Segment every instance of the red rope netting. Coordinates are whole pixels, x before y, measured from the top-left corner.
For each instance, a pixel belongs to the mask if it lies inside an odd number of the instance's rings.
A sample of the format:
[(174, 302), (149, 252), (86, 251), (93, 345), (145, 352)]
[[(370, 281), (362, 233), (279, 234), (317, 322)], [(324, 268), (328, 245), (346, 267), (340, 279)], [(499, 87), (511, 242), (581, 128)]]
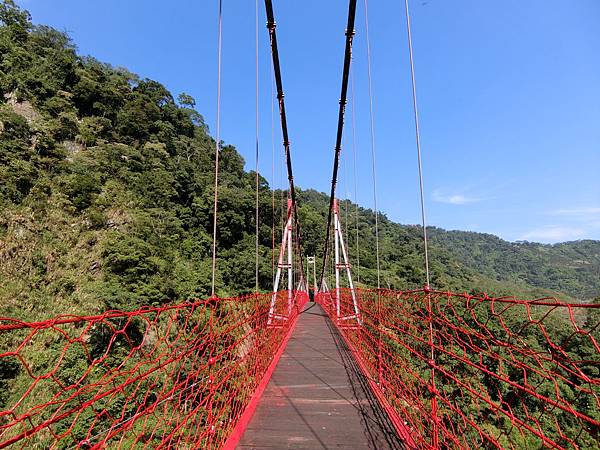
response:
[[(334, 304), (335, 294), (318, 294), (317, 299), (337, 325), (378, 394), (384, 399), (409, 448), (576, 448), (585, 449), (600, 448), (600, 304), (565, 304), (552, 299), (525, 301), (509, 298), (491, 298), (425, 290), (403, 292), (381, 291), (357, 291), (363, 325), (358, 327), (356, 321), (336, 320)], [(348, 290), (340, 290), (341, 319), (353, 313), (352, 298)]]
[[(237, 299), (219, 299), (127, 312), (112, 311), (93, 317), (60, 317), (44, 322), (26, 323), (0, 318), (0, 448), (94, 448), (115, 447), (196, 449), (219, 448), (231, 433), (288, 333), (290, 327), (307, 298), (305, 293), (296, 293), (292, 317), (273, 326), (266, 326), (272, 294), (259, 294)], [(277, 303), (287, 305), (287, 292), (280, 292)]]

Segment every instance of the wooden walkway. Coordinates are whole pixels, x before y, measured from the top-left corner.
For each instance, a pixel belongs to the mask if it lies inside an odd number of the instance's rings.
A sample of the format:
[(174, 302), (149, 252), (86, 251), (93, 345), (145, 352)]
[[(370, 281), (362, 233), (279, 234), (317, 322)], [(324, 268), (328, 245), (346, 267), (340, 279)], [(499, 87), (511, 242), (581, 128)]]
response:
[(391, 423), (374, 396), (341, 337), (320, 306), (314, 303), (308, 303), (298, 320), (296, 327), (250, 422), (237, 448), (242, 450), (261, 449), (398, 449), (403, 448)]

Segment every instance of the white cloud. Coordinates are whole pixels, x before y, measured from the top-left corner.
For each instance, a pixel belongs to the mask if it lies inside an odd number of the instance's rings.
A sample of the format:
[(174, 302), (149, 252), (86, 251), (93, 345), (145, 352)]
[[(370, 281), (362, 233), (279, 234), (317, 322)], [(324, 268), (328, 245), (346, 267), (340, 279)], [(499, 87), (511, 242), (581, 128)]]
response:
[(576, 217), (587, 217), (596, 216), (600, 215), (600, 207), (579, 207), (581, 208), (562, 209), (558, 209), (550, 212), (550, 214), (554, 215)]
[(558, 242), (583, 238), (585, 237), (593, 239), (598, 237), (598, 232), (600, 232), (600, 206), (576, 206), (571, 208), (563, 208), (547, 211), (547, 214), (555, 217), (554, 224), (532, 230), (524, 234), (523, 239), (530, 240), (535, 240), (543, 242)]
[(533, 229), (521, 236), (520, 240), (524, 240), (537, 242), (552, 243), (561, 242), (579, 239), (585, 235), (586, 231), (580, 228), (573, 228), (562, 226), (548, 226), (546, 227)]
[(462, 205), (479, 202), (482, 199), (475, 197), (469, 196), (462, 194), (458, 193), (450, 194), (445, 194), (439, 189), (435, 189), (432, 195), (433, 201), (443, 203), (455, 205)]

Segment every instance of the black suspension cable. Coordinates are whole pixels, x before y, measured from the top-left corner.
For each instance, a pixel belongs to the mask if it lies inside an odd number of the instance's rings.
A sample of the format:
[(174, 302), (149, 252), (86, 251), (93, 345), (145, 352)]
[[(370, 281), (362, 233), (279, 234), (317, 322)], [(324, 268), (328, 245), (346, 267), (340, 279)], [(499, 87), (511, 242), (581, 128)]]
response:
[(292, 201), (294, 221), (300, 258), (299, 258), (301, 274), (304, 275), (303, 256), (301, 242), (301, 232), (299, 223), (295, 189), (294, 185), (290, 145), (288, 133), (287, 122), (282, 81), (281, 72), (276, 33), (276, 24), (271, 0), (265, 0), (265, 4), (267, 20), (267, 26), (269, 33), (274, 72), (275, 76), (276, 88), (280, 114), (283, 139), (290, 191), (290, 196)]
[(321, 276), (320, 274), (321, 285), (323, 279), (327, 262), (333, 206), (334, 206), (335, 197), (342, 140), (345, 108), (347, 100), (347, 94), (349, 75), (352, 56), (352, 48), (356, 10), (356, 0), (349, 0), (347, 27), (345, 33), (346, 39), (341, 92), (339, 104), (338, 122), (334, 158), (332, 180), (325, 240)]

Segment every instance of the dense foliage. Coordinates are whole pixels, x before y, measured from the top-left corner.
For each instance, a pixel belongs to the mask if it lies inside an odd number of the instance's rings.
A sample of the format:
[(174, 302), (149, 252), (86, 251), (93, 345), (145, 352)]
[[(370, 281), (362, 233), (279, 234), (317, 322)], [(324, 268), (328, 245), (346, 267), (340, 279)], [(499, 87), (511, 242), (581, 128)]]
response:
[[(34, 26), (27, 12), (6, 0), (0, 3), (0, 227), (0, 314), (33, 320), (57, 313), (97, 312), (109, 308), (132, 308), (144, 304), (159, 304), (169, 300), (208, 296), (210, 287), (214, 143), (192, 97), (184, 93), (175, 98), (162, 84), (77, 54), (70, 37), (47, 26)], [(433, 285), (439, 288), (531, 296), (552, 295), (589, 299), (599, 292), (599, 242), (570, 243), (553, 246), (508, 243), (487, 235), (434, 230), (432, 254)], [(220, 188), (217, 289), (219, 296), (254, 291), (254, 232), (254, 173), (244, 171), (244, 161), (232, 145), (222, 144)], [(401, 288), (421, 286), (424, 278), (420, 227), (398, 225), (381, 216), (382, 286)], [(373, 212), (345, 201), (340, 204), (354, 271), (362, 286), (376, 285)], [(283, 192), (275, 192), (275, 211), (271, 207), (271, 189), (262, 177), (260, 183), (259, 288), (269, 290), (272, 282), (272, 226), (276, 227), (275, 243), (280, 239)], [(321, 256), (328, 199), (324, 194), (309, 190), (298, 193), (305, 253)], [(357, 264), (356, 226), (358, 221), (360, 268)]]
[[(128, 307), (170, 299), (207, 295), (210, 278), (210, 254), (212, 211), (212, 172), (215, 145), (191, 97), (182, 93), (177, 102), (163, 85), (106, 65), (90, 57), (79, 57), (68, 37), (50, 28), (32, 25), (27, 13), (4, 1), (0, 7), (0, 96), (0, 112), (0, 232), (2, 236), (0, 282), (4, 313), (34, 317), (54, 311), (84, 311)], [(253, 267), (233, 263), (232, 254), (243, 260), (254, 260), (253, 229), (253, 175), (243, 171), (244, 161), (232, 146), (223, 145), (219, 222), (219, 293), (226, 293), (225, 286), (233, 290), (248, 290), (253, 284)], [(271, 273), (263, 273), (261, 281), (266, 285)], [(264, 246), (270, 246), (271, 236), (265, 233)]]
[[(195, 100), (183, 92), (176, 98), (161, 84), (79, 54), (67, 35), (45, 26), (34, 26), (27, 12), (17, 8), (12, 0), (1, 0), (0, 5), (0, 315), (35, 320), (63, 313), (92, 314), (111, 308), (126, 309), (209, 295), (211, 274), (213, 172), (216, 144), (196, 107)], [(442, 289), (534, 297), (553, 295), (569, 301), (588, 300), (600, 294), (600, 241), (584, 241), (552, 245), (506, 242), (492, 235), (432, 229), (431, 265), (433, 286)], [(244, 161), (232, 145), (222, 144), (219, 199), (217, 294), (223, 296), (255, 290), (255, 173), (244, 171)], [(404, 289), (422, 286), (424, 279), (421, 227), (395, 224), (382, 215), (380, 219), (382, 287)], [(374, 212), (343, 200), (341, 211), (357, 285), (376, 286)], [(259, 286), (263, 291), (272, 288), (272, 242), (279, 242), (285, 193), (271, 190), (265, 179), (260, 178)], [(321, 257), (328, 202), (326, 195), (312, 190), (299, 191), (299, 210), (305, 254)], [(0, 405), (19, 392), (26, 377), (15, 365), (0, 362)], [(29, 350), (44, 365), (57, 356), (58, 346), (43, 340)], [(594, 359), (594, 349), (583, 344), (568, 350), (584, 359)], [(82, 371), (80, 355), (72, 355), (73, 368), (61, 376), (77, 378)], [(576, 317), (590, 329), (597, 317)], [(0, 340), (0, 350), (7, 350), (13, 344)], [(597, 367), (592, 367), (589, 375), (597, 377)], [(481, 379), (474, 386), (488, 387)], [(463, 367), (456, 367), (457, 372), (468, 373)], [(271, 205), (272, 194), (276, 200), (274, 211)], [(560, 321), (552, 332), (564, 326)]]

